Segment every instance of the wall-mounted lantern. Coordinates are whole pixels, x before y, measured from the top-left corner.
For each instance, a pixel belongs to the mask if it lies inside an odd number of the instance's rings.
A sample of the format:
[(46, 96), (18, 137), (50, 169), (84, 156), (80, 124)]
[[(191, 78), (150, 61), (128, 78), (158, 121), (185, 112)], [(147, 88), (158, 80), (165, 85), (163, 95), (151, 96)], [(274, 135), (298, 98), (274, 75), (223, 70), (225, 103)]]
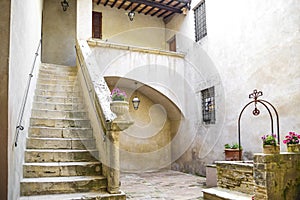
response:
[(131, 10), (128, 14), (128, 16), (131, 22), (132, 21), (133, 21), (135, 15), (134, 11)]
[(69, 4), (68, 0), (63, 0), (62, 2), (61, 0), (61, 5), (63, 9), (63, 11), (66, 11), (69, 6)]

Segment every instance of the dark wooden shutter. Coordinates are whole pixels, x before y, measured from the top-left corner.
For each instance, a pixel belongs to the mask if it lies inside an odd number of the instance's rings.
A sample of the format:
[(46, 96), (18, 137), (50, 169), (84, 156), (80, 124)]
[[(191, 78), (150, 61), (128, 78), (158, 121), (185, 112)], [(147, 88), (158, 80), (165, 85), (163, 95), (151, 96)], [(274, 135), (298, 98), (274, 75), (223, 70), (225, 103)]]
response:
[(98, 12), (93, 12), (92, 17), (92, 36), (93, 38), (97, 38), (102, 39), (102, 13)]

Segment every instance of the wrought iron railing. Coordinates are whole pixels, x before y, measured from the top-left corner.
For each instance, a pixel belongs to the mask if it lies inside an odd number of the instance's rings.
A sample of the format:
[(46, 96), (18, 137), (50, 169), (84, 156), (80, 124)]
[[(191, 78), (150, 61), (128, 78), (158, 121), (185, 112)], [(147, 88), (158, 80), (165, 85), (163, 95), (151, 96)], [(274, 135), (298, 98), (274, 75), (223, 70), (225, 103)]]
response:
[(40, 39), (37, 49), (35, 53), (34, 59), (31, 70), (29, 74), (29, 78), (27, 84), (24, 94), (20, 110), (17, 123), (15, 134), (15, 142), (14, 144), (16, 148), (17, 146), (19, 136), (19, 132), (20, 130), (24, 130), (24, 126), (22, 125), (23, 117), (25, 109), (26, 104), (27, 102), (28, 94), (31, 82), (32, 76), (33, 78), (33, 73), (35, 66), (36, 60), (39, 54), (39, 50), (42, 42), (42, 39)]

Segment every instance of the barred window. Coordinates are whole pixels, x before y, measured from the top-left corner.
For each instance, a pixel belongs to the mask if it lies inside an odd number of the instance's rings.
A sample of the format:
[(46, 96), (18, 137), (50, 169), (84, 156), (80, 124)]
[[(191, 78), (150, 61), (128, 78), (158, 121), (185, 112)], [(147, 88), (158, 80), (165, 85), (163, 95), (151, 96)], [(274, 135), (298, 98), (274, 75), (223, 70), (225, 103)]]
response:
[(203, 0), (192, 10), (194, 10), (195, 26), (195, 36), (196, 42), (197, 42), (207, 35), (206, 20), (206, 15), (205, 0)]
[(206, 124), (215, 124), (215, 96), (214, 87), (212, 87), (201, 91), (202, 99), (202, 108), (203, 122)]

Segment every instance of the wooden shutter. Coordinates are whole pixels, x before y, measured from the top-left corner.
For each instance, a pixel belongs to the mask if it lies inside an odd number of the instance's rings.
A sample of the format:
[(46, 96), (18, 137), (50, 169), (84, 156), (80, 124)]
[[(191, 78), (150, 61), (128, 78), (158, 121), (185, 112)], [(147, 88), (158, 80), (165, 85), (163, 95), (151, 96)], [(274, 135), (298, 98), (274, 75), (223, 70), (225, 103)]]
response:
[(93, 12), (92, 17), (92, 36), (93, 38), (97, 38), (102, 39), (102, 13), (98, 12)]

